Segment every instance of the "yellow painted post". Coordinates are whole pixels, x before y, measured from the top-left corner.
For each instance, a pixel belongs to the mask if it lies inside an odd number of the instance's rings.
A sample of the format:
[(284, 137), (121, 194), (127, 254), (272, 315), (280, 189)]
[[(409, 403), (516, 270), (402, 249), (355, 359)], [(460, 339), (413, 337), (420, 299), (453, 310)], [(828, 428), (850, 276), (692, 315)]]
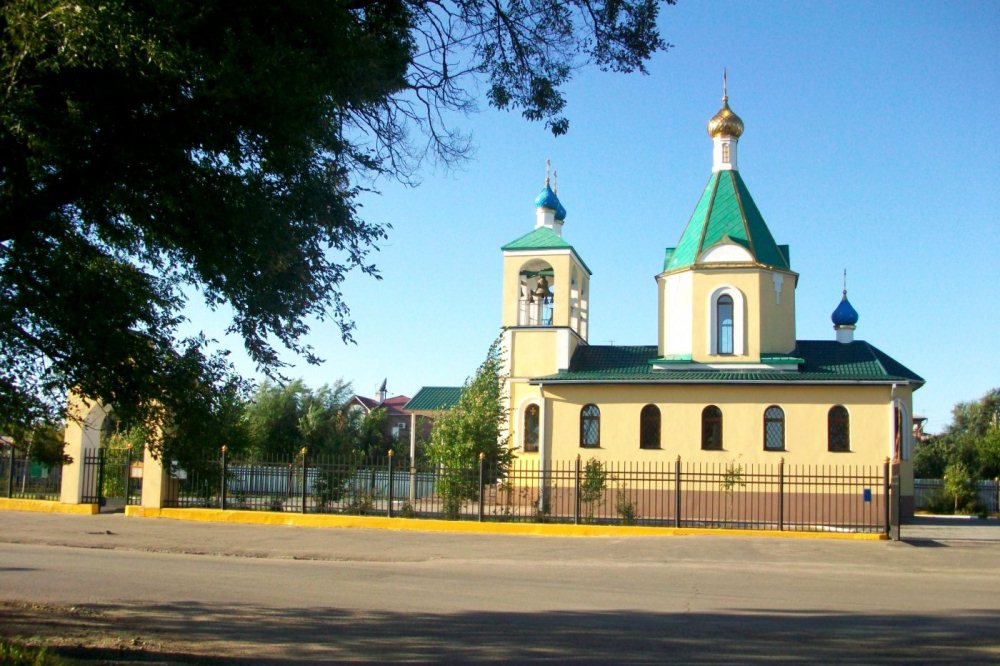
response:
[(108, 411), (103, 405), (86, 399), (71, 391), (68, 397), (68, 411), (76, 417), (67, 420), (64, 436), (64, 453), (73, 461), (63, 466), (60, 493), (60, 502), (68, 504), (81, 504), (86, 493), (84, 487), (84, 459), (87, 453), (98, 449), (100, 445), (100, 429)]
[(147, 445), (144, 450), (142, 496), (141, 503), (144, 508), (163, 508), (167, 501), (176, 497), (171, 498), (172, 482), (169, 476), (169, 469), (165, 467), (161, 458), (154, 457)]

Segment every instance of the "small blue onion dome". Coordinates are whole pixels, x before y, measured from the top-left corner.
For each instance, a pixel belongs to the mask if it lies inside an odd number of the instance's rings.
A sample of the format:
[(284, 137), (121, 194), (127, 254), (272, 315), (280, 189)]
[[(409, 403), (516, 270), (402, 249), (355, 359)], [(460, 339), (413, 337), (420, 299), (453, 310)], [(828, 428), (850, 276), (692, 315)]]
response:
[(842, 300), (832, 314), (831, 319), (835, 326), (853, 326), (859, 321), (859, 315), (850, 303), (845, 289), (843, 293)]
[(566, 219), (566, 210), (560, 202), (556, 194), (547, 183), (540, 193), (536, 197), (534, 201), (536, 208), (541, 207), (548, 208), (555, 211), (555, 219), (561, 221)]

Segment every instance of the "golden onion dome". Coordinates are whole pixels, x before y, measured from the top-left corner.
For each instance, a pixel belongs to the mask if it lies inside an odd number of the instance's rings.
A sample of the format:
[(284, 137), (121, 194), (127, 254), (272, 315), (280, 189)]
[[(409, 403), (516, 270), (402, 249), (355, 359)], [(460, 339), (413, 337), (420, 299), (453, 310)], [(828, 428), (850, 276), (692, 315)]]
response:
[(724, 95), (722, 108), (710, 119), (707, 126), (708, 134), (713, 138), (720, 136), (729, 136), (735, 138), (739, 138), (742, 134), (744, 130), (744, 124), (741, 118), (732, 111), (728, 105), (728, 97)]

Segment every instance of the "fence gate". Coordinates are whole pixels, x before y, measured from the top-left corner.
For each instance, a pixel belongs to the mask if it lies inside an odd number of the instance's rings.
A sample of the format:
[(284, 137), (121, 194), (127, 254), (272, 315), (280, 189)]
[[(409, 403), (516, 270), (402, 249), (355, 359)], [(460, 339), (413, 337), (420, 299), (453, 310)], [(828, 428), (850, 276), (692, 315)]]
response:
[(134, 479), (136, 466), (131, 450), (126, 448), (118, 449), (101, 448), (94, 450), (89, 450), (84, 453), (84, 474), (82, 503), (98, 504), (101, 513), (121, 512), (127, 504), (138, 504), (141, 493), (141, 479)]

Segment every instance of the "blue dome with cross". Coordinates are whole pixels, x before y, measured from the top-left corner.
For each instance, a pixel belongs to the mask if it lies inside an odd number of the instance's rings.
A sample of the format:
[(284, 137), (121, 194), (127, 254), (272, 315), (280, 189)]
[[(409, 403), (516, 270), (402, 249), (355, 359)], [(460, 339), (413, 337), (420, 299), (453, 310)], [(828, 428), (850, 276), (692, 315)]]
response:
[(835, 326), (853, 326), (859, 321), (859, 315), (850, 303), (845, 289), (843, 293), (842, 300), (832, 314), (831, 319)]
[(566, 210), (549, 184), (546, 184), (540, 193), (536, 197), (534, 201), (536, 208), (547, 208), (555, 211), (555, 219), (562, 221), (566, 219)]

